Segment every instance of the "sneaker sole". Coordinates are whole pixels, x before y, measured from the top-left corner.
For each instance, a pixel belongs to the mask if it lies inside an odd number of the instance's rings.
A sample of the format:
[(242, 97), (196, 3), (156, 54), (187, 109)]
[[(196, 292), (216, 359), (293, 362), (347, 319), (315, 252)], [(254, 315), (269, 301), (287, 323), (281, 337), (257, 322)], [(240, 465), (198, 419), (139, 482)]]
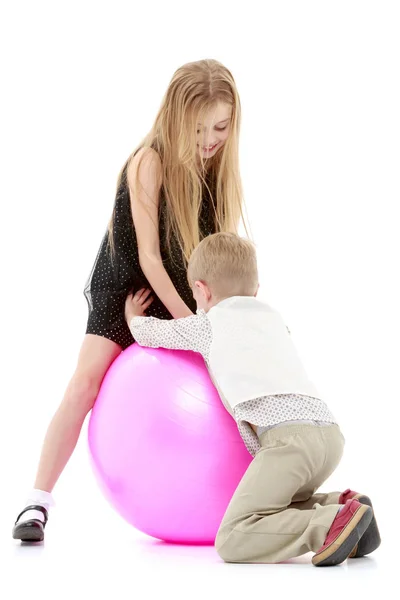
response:
[(347, 525), (336, 539), (326, 548), (322, 552), (315, 555), (312, 559), (312, 563), (316, 566), (334, 566), (343, 562), (348, 558), (373, 519), (373, 509), (367, 505), (363, 504), (355, 513)]
[[(366, 531), (360, 540), (353, 549), (348, 558), (360, 558), (373, 552), (381, 545), (381, 539), (376, 519), (374, 515), (372, 520)], [(355, 497), (359, 502), (372, 508), (372, 503), (369, 497), (365, 495), (360, 494), (355, 496)]]

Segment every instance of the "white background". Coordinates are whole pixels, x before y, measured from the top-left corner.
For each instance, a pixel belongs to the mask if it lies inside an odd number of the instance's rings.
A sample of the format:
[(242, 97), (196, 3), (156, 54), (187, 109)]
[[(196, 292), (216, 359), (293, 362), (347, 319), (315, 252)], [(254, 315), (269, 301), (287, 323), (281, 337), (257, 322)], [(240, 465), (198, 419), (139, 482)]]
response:
[[(310, 597), (311, 590), (327, 598), (356, 594), (372, 598), (394, 579), (399, 523), (395, 515), (397, 479), (399, 332), (398, 225), (400, 137), (399, 36), (399, 3), (394, 1), (327, 1), (167, 2), (3, 1), (0, 14), (1, 88), (1, 381), (0, 572), (0, 594), (8, 598), (94, 597), (113, 594), (117, 598), (166, 595), (180, 598), (261, 595)], [(150, 128), (172, 73), (183, 63), (209, 57), (221, 60), (234, 74), (242, 101), (241, 169), (250, 222), (258, 248), (262, 297), (283, 313), (310, 374), (339, 421), (348, 443), (343, 461), (325, 489), (356, 489), (372, 496), (383, 538), (382, 548), (370, 558), (351, 562), (335, 569), (314, 569), (306, 556), (286, 566), (223, 565), (212, 548), (167, 547), (135, 532), (114, 513), (98, 491), (88, 460), (85, 428), (76, 452), (54, 493), (59, 507), (52, 513), (45, 545), (31, 548), (16, 546), (10, 536), (12, 524), (31, 488), (43, 435), (74, 368), (86, 321), (86, 304), (82, 291), (112, 210), (116, 178), (125, 159)]]

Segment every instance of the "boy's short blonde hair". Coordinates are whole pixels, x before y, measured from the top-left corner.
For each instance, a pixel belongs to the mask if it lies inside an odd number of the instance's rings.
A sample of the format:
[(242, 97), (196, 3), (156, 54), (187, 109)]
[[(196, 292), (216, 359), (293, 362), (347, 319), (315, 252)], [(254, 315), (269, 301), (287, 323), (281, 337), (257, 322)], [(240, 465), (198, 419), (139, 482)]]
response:
[(188, 267), (188, 279), (191, 286), (197, 281), (205, 282), (217, 298), (222, 299), (234, 296), (252, 296), (256, 293), (258, 285), (258, 275), (256, 253), (254, 244), (249, 240), (232, 233), (217, 233), (207, 237), (196, 247), (191, 256)]

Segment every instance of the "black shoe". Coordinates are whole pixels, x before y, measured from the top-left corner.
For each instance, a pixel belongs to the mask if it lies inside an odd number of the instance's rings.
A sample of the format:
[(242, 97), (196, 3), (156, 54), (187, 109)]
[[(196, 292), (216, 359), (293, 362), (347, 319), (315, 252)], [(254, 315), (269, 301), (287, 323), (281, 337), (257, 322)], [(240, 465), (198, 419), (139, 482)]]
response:
[[(18, 517), (13, 529), (12, 535), (14, 539), (20, 540), (26, 542), (39, 542), (44, 540), (44, 531), (48, 518), (48, 511), (42, 505), (30, 505), (23, 510)], [(41, 512), (44, 516), (44, 523), (39, 519), (32, 519), (18, 523), (21, 516), (29, 510), (36, 510)]]

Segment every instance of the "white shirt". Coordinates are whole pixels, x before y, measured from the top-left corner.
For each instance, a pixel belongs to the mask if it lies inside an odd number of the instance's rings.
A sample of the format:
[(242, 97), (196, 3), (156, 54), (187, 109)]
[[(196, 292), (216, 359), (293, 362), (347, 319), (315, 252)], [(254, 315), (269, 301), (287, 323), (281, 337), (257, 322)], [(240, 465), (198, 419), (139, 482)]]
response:
[(134, 317), (130, 324), (132, 335), (139, 344), (144, 346), (196, 351), (203, 356), (212, 379), (226, 408), (237, 420), (240, 432), (250, 452), (254, 455), (259, 447), (258, 437), (248, 423), (259, 426), (273, 426), (287, 421), (306, 420), (335, 423), (335, 419), (319, 396), (318, 392), (307, 376), (287, 328), (280, 315), (268, 305), (252, 297), (241, 297), (235, 296), (222, 301), (208, 311), (198, 310), (196, 315), (174, 320), (162, 320), (151, 317)]

